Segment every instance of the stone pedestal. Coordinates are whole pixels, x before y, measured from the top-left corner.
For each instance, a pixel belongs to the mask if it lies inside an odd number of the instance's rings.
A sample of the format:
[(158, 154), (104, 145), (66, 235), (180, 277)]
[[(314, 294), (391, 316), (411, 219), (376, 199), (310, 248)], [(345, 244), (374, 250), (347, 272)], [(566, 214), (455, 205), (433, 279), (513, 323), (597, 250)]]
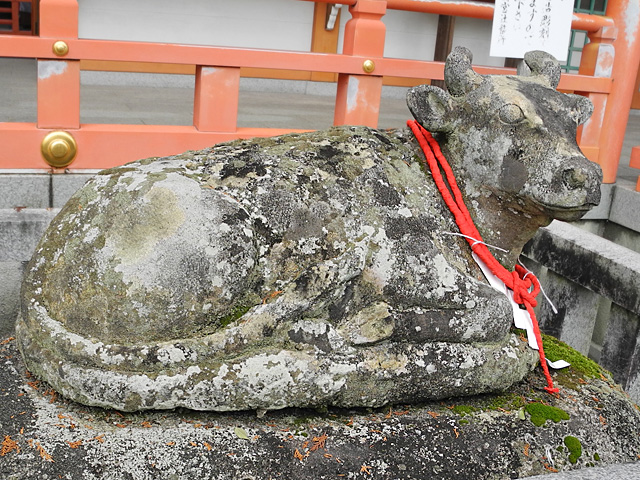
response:
[(507, 479), (635, 461), (640, 453), (640, 413), (620, 389), (608, 380), (589, 378), (575, 369), (555, 374), (561, 393), (556, 397), (543, 392), (544, 378), (537, 371), (501, 394), (451, 399), (419, 405), (390, 405), (377, 409), (330, 409), (326, 411), (288, 409), (272, 412), (204, 413), (184, 409), (130, 413), (87, 407), (62, 399), (46, 384), (27, 375), (13, 339), (0, 341), (0, 356), (4, 359), (0, 374), (3, 407), (0, 411), (1, 452), (0, 479), (15, 480), (74, 478), (109, 480), (132, 478), (139, 480), (210, 478), (232, 480), (368, 478), (398, 480), (421, 478), (455, 479)]

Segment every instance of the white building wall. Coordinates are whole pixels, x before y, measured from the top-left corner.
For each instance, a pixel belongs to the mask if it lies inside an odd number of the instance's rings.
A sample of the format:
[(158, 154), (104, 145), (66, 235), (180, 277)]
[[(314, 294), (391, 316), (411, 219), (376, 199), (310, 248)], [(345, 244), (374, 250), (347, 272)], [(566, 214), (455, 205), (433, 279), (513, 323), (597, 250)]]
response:
[(504, 66), (505, 57), (491, 57), (489, 54), (490, 48), (492, 21), (486, 20), (462, 17), (457, 17), (455, 24), (455, 31), (453, 41), (453, 47), (460, 46), (464, 46), (468, 48), (472, 51), (474, 57), (473, 62), (475, 64), (500, 67)]
[[(235, 0), (231, 1), (213, 0), (79, 0), (79, 34), (82, 38), (176, 43), (306, 51), (310, 50), (313, 16), (313, 2), (290, 0)], [(388, 10), (383, 20), (387, 28), (387, 38), (384, 55), (388, 57), (423, 60), (433, 60), (438, 20), (438, 15), (392, 10)], [(466, 46), (473, 51), (475, 64), (503, 66), (504, 58), (489, 57), (491, 21), (459, 17), (456, 21), (454, 44)], [(344, 26), (350, 17), (347, 6), (342, 6), (339, 51), (341, 51)]]
[(433, 60), (438, 22), (438, 15), (393, 10), (389, 10), (383, 19), (387, 29), (385, 51), (385, 56), (389, 57), (419, 60)]
[(314, 2), (286, 0), (181, 0), (79, 0), (79, 34), (80, 38), (174, 43), (307, 51), (310, 49)]
[[(383, 18), (386, 28), (386, 40), (384, 56), (388, 57), (429, 61), (434, 60), (434, 53), (437, 34), (438, 15), (395, 10), (388, 10)], [(504, 57), (490, 57), (489, 52), (492, 22), (487, 20), (458, 17), (455, 24), (453, 46), (465, 46), (473, 52), (475, 64), (500, 67), (504, 65)], [(342, 10), (341, 16), (339, 52), (341, 49), (344, 27), (350, 16), (346, 5)]]

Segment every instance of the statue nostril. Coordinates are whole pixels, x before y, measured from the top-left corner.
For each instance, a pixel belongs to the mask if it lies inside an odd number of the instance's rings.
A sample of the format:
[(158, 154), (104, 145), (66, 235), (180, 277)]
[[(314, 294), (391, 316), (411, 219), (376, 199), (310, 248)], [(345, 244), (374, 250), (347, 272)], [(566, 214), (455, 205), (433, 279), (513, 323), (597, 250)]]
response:
[(563, 171), (563, 180), (566, 186), (570, 188), (579, 188), (584, 187), (587, 181), (587, 176), (583, 170), (579, 169), (572, 169), (574, 168)]

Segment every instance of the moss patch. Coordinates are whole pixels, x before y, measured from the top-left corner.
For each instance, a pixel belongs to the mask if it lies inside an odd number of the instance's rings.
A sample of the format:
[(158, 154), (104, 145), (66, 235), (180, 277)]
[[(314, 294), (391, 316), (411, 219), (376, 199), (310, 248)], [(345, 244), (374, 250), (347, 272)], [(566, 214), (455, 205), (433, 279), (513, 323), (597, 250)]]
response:
[(454, 405), (451, 410), (455, 413), (461, 416), (463, 416), (470, 415), (478, 410), (477, 408), (470, 405)]
[(526, 401), (523, 396), (515, 393), (510, 394), (506, 393), (504, 394), (498, 395), (492, 398), (490, 402), (487, 406), (487, 410), (498, 410), (502, 411), (504, 410), (508, 411), (517, 410), (525, 406)]
[(244, 306), (246, 305), (241, 305), (233, 308), (231, 312), (227, 315), (220, 319), (220, 326), (225, 327), (242, 317), (246, 313), (254, 306), (252, 305)]
[(564, 439), (564, 443), (569, 451), (569, 459), (570, 463), (575, 464), (582, 455), (582, 447), (581, 443), (579, 439), (573, 436), (566, 436)]
[(543, 426), (547, 420), (552, 420), (555, 424), (563, 420), (569, 420), (570, 416), (567, 412), (561, 409), (537, 402), (526, 404), (525, 411), (529, 413), (531, 422), (538, 427)]
[(594, 361), (586, 357), (564, 343), (554, 337), (542, 334), (545, 355), (549, 360), (554, 361), (561, 359), (565, 360), (571, 364), (571, 369), (578, 374), (586, 378), (600, 378), (607, 372)]

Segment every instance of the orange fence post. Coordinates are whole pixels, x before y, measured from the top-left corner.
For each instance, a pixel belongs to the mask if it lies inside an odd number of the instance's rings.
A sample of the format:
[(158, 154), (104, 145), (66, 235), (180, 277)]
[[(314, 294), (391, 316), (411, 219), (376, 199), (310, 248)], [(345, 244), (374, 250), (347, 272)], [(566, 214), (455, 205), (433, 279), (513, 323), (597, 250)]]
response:
[(40, 37), (67, 39), (77, 39), (78, 35), (78, 4), (76, 0), (40, 0), (39, 4), (40, 20)]
[(334, 117), (334, 125), (364, 125), (377, 128), (383, 77), (372, 75), (375, 70), (375, 60), (383, 57), (384, 49), (386, 28), (381, 19), (386, 12), (386, 0), (359, 0), (355, 5), (349, 8), (352, 17), (345, 26), (343, 50), (343, 54), (364, 56), (371, 57), (363, 62), (363, 75), (357, 75), (339, 74)]
[(37, 101), (37, 128), (59, 128), (78, 129), (80, 125), (80, 61), (50, 60), (38, 60)]
[(194, 105), (194, 126), (200, 131), (236, 132), (237, 126), (240, 68), (228, 67), (217, 67), (197, 66), (196, 71)]
[[(588, 34), (590, 42), (583, 49), (579, 71), (581, 75), (610, 78), (615, 57), (615, 51), (612, 44), (616, 37), (617, 28), (608, 26)], [(578, 129), (578, 141), (583, 152), (590, 160), (600, 164), (601, 139), (604, 117), (607, 105), (608, 93), (596, 92), (575, 92), (587, 96), (592, 102), (594, 106), (594, 112), (590, 119)]]
[(80, 65), (79, 60), (62, 60), (71, 53), (67, 40), (76, 40), (78, 35), (78, 5), (76, 0), (40, 0), (40, 37), (51, 39), (51, 50), (61, 60), (38, 60), (37, 128), (61, 128), (78, 129), (80, 124)]
[(607, 100), (607, 106), (603, 122), (604, 126), (601, 137), (602, 149), (599, 156), (599, 162), (603, 169), (604, 183), (611, 183), (615, 181), (633, 94), (633, 89), (638, 66), (640, 62), (640, 0), (617, 0), (608, 2), (607, 11), (607, 16), (612, 17), (618, 30), (618, 34), (613, 43), (615, 50), (615, 59), (612, 69), (612, 76), (614, 85)]
[[(334, 4), (314, 3), (314, 12), (311, 43), (311, 52), (324, 53), (336, 53), (338, 45), (340, 18), (340, 9), (338, 9), (333, 30), (326, 29), (328, 15), (331, 11)], [(337, 74), (333, 72), (326, 73), (324, 72), (311, 72), (310, 79), (313, 81), (324, 81), (335, 82), (337, 78)]]

